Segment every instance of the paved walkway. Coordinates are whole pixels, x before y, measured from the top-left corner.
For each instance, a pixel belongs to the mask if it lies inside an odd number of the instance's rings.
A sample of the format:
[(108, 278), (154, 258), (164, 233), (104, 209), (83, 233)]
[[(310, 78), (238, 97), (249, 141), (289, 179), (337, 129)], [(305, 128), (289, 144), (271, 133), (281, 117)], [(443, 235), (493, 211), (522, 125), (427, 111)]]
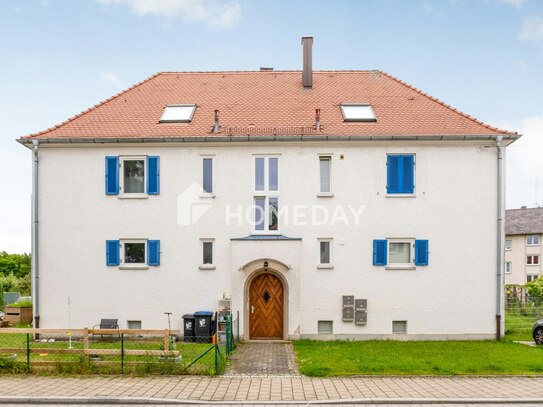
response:
[(250, 375), (267, 376), (274, 375), (272, 376), (282, 375), (299, 376), (299, 374), (295, 360), (295, 355), (291, 342), (260, 342), (250, 342), (240, 343), (231, 357), (231, 365), (225, 376)]
[(204, 403), (217, 402), (224, 404), (228, 402), (269, 403), (294, 402), (310, 404), (317, 402), (337, 401), (390, 404), (410, 402), (414, 404), (426, 404), (447, 402), (466, 403), (470, 401), (501, 402), (506, 401), (518, 404), (529, 401), (543, 401), (543, 377), (384, 377), (328, 378), (322, 379), (302, 377), (212, 377), (177, 376), (155, 377), (49, 377), (27, 376), (0, 376), (0, 402), (23, 402), (33, 398), (57, 398), (53, 403), (68, 399), (76, 402), (82, 399), (150, 402), (173, 402), (188, 401)]

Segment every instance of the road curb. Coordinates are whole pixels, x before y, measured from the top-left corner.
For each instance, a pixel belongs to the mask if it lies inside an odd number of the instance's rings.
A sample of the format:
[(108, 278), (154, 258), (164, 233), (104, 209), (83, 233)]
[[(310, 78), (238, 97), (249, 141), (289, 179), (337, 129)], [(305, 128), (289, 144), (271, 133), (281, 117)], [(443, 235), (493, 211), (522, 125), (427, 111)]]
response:
[(349, 404), (372, 405), (395, 404), (451, 404), (502, 404), (506, 405), (519, 404), (543, 404), (543, 398), (368, 398), (346, 399), (322, 400), (239, 400), (230, 401), (168, 399), (160, 398), (120, 397), (91, 397), (87, 398), (79, 397), (0, 397), (0, 404), (51, 404), (64, 405), (77, 404), (100, 405), (112, 404), (145, 405), (151, 404), (168, 405), (241, 405), (245, 404), (256, 405), (310, 405)]

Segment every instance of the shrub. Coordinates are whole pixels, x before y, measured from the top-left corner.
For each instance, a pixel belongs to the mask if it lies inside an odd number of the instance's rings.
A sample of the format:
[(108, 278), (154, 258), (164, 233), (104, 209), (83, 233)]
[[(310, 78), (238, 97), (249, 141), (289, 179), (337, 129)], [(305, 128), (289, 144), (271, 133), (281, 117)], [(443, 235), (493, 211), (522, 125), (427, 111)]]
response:
[(0, 274), (0, 290), (4, 290), (6, 292), (10, 291), (19, 292), (23, 295), (30, 295), (31, 278), (29, 273), (22, 277), (17, 277), (15, 274), (11, 273), (10, 274), (4, 275)]
[(17, 302), (7, 305), (9, 307), (18, 307), (27, 308), (32, 307), (32, 301), (28, 300), (24, 300), (24, 301)]

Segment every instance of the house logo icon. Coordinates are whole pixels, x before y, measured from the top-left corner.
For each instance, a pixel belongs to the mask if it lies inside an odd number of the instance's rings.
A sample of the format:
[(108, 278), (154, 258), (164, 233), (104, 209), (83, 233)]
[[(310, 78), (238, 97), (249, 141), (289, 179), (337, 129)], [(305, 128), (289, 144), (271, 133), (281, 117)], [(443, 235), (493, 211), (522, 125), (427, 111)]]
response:
[(211, 203), (208, 199), (200, 197), (204, 188), (196, 183), (191, 183), (177, 198), (177, 224), (181, 226), (187, 226), (194, 225), (211, 207)]

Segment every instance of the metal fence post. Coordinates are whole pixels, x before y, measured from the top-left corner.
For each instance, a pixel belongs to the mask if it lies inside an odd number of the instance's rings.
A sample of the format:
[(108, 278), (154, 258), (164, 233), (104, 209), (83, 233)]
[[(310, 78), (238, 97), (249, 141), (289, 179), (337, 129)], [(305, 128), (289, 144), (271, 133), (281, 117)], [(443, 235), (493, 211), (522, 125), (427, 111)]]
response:
[(30, 333), (27, 333), (26, 336), (26, 354), (27, 366), (27, 370), (30, 371)]
[(239, 309), (237, 312), (237, 322), (236, 326), (237, 330), (237, 340), (239, 343), (240, 338), (239, 329), (240, 324), (239, 313)]
[(121, 373), (124, 374), (124, 333), (121, 333)]
[(227, 315), (226, 318), (226, 346), (226, 356), (229, 356), (231, 352), (232, 332), (232, 320), (231, 315)]
[(215, 365), (215, 374), (218, 374), (218, 345), (216, 342), (215, 347), (214, 363)]

